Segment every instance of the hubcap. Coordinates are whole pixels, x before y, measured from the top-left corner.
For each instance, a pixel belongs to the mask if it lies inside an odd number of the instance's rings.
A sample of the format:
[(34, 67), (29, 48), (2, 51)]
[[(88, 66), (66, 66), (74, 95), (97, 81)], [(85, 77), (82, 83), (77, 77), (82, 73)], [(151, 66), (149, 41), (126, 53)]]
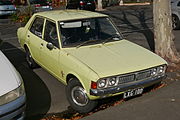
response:
[(88, 98), (85, 91), (82, 87), (77, 86), (73, 88), (71, 92), (71, 95), (74, 102), (75, 103), (80, 106), (84, 106), (87, 105), (88, 101)]

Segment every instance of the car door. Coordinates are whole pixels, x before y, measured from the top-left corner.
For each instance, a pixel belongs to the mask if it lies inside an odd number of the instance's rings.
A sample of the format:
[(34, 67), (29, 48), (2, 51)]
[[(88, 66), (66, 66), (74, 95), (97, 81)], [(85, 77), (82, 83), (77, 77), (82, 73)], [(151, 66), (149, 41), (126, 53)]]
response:
[(42, 66), (50, 72), (57, 77), (58, 77), (59, 71), (59, 67), (58, 63), (59, 59), (59, 53), (60, 51), (59, 47), (59, 43), (57, 31), (56, 23), (50, 20), (46, 20), (45, 24), (44, 35), (43, 40), (41, 44), (42, 46), (40, 54), (40, 59), (41, 57), (40, 61)]
[(26, 38), (29, 49), (34, 60), (38, 62), (39, 64), (39, 58), (40, 60), (39, 54), (40, 56), (40, 50), (42, 46), (41, 44), (42, 42), (42, 35), (44, 23), (44, 18), (39, 17), (35, 17), (35, 18), (31, 26), (28, 31)]

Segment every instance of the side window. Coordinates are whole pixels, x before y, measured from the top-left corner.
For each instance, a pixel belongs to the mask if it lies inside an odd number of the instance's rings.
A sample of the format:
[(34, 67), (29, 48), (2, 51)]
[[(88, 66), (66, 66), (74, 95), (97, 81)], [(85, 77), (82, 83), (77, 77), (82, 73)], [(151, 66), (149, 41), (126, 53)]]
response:
[(59, 48), (58, 35), (57, 36), (56, 24), (52, 22), (47, 20), (46, 22), (44, 36), (44, 40), (51, 43), (58, 48)]
[(41, 38), (42, 38), (42, 33), (44, 21), (44, 19), (42, 18), (37, 17), (34, 21), (30, 29), (31, 32), (37, 36)]

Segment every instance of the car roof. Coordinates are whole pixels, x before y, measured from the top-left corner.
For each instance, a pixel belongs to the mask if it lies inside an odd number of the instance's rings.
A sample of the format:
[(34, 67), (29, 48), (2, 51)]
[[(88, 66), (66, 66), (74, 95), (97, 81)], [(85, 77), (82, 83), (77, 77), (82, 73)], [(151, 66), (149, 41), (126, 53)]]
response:
[(69, 20), (84, 19), (88, 18), (101, 17), (106, 17), (108, 16), (100, 13), (88, 11), (82, 10), (51, 10), (53, 11), (40, 12), (33, 15), (35, 15), (42, 16), (50, 19), (56, 21), (65, 21)]

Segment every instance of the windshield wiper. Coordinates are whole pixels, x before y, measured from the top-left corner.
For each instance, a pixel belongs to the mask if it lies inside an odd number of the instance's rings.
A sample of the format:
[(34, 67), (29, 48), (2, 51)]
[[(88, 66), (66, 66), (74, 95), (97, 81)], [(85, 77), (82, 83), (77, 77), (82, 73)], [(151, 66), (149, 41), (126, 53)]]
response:
[(102, 44), (104, 44), (109, 41), (111, 40), (115, 40), (116, 41), (120, 40), (120, 36), (116, 34), (115, 34), (110, 37), (104, 40)]
[(87, 41), (86, 41), (78, 45), (76, 48), (78, 48), (88, 43), (94, 42), (98, 40), (89, 40)]

